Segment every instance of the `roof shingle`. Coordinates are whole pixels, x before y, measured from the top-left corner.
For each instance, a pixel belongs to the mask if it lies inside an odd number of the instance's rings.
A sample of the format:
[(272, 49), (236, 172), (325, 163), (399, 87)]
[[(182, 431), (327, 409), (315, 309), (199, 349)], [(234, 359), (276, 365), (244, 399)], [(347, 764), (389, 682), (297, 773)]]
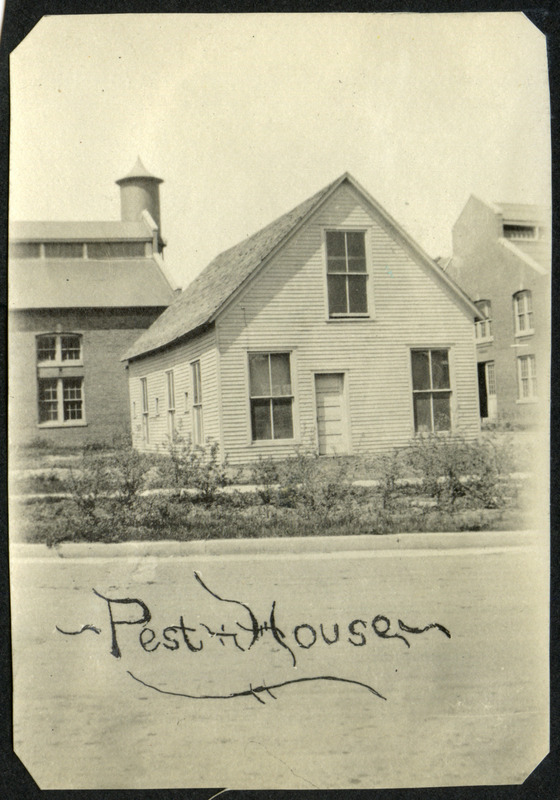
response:
[(149, 328), (139, 338), (122, 359), (126, 360), (162, 347), (210, 322), (218, 311), (236, 290), (246, 281), (261, 264), (294, 230), (300, 222), (310, 214), (332, 190), (343, 181), (345, 174), (308, 199), (255, 234), (217, 256)]

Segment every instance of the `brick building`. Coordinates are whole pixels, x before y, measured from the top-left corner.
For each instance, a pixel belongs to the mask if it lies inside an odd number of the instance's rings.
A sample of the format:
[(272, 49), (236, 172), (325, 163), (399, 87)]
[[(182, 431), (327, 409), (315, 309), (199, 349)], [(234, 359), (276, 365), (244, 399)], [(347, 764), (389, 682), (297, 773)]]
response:
[(510, 203), (490, 204), (471, 196), (453, 228), (453, 257), (441, 265), (471, 297), (486, 319), (475, 322), (480, 411), (483, 419), (497, 419), (531, 425), (544, 418), (548, 410), (550, 346), (550, 270), (551, 260), (549, 211), (543, 207)]
[(9, 232), (9, 400), (12, 441), (23, 443), (39, 438), (65, 445), (107, 440), (129, 427), (129, 408), (126, 370), (120, 359), (122, 354), (171, 302), (174, 288), (164, 266), (159, 207), (159, 179), (149, 174), (139, 159), (131, 173), (117, 182), (121, 195), (121, 221), (54, 222), (11, 222)]

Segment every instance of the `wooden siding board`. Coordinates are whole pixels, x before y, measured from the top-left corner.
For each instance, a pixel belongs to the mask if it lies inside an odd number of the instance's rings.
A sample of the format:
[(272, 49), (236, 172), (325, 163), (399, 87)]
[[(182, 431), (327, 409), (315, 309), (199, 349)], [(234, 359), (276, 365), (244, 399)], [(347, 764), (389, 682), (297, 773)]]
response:
[[(407, 444), (413, 432), (410, 346), (450, 346), (453, 378), (453, 415), (455, 426), (471, 437), (479, 431), (473, 324), (446, 286), (437, 281), (425, 266), (415, 263), (349, 187), (342, 187), (246, 289), (219, 320), (220, 374), (224, 447), (232, 462), (249, 460), (263, 453), (283, 457), (294, 454), (294, 442), (251, 443), (248, 425), (249, 398), (245, 375), (248, 350), (284, 349), (293, 351), (293, 379), (297, 386), (297, 409), (301, 442), (315, 446), (317, 433), (313, 379), (316, 372), (343, 373), (347, 376), (349, 423), (353, 453)], [(374, 320), (326, 321), (326, 311), (323, 230), (332, 226), (363, 228), (369, 230), (369, 253), (374, 306)]]
[[(133, 446), (144, 452), (165, 452), (168, 445), (167, 390), (166, 371), (173, 369), (175, 388), (175, 425), (179, 435), (185, 438), (192, 436), (192, 402), (193, 396), (191, 363), (199, 358), (201, 363), (201, 373), (204, 437), (213, 441), (220, 441), (217, 376), (217, 354), (214, 331), (211, 330), (188, 342), (153, 355), (148, 358), (131, 362), (129, 366), (129, 386), (131, 409), (135, 403), (135, 414), (132, 419)], [(140, 380), (143, 376), (147, 378), (149, 405), (149, 444), (144, 443), (142, 435), (142, 401)], [(154, 398), (159, 397), (159, 416), (154, 415)], [(188, 392), (188, 406), (185, 412), (184, 392)]]

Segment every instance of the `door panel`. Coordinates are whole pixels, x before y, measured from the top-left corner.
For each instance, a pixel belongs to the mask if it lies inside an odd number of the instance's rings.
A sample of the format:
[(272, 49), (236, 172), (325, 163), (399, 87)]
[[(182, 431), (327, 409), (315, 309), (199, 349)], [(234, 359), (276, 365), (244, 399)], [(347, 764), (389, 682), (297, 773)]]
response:
[(336, 374), (315, 374), (315, 383), (318, 441), (320, 455), (330, 455), (347, 451), (344, 397), (344, 376), (341, 372)]

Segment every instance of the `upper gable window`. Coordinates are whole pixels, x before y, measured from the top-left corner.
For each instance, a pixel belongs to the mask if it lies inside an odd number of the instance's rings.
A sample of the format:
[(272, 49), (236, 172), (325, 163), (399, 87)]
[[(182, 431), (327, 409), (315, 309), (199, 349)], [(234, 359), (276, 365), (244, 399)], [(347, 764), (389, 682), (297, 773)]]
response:
[(29, 259), (35, 259), (40, 258), (40, 243), (36, 242), (15, 242), (10, 244), (10, 255), (12, 258)]
[(80, 242), (44, 242), (44, 252), (45, 258), (70, 258), (79, 259), (83, 258), (83, 244)]
[(539, 228), (533, 225), (513, 224), (503, 224), (503, 231), (504, 237), (508, 239), (527, 240), (533, 240), (539, 238)]
[(364, 316), (368, 315), (366, 247), (364, 231), (336, 231), (326, 231), (327, 272), (328, 306), (330, 318), (357, 316)]

